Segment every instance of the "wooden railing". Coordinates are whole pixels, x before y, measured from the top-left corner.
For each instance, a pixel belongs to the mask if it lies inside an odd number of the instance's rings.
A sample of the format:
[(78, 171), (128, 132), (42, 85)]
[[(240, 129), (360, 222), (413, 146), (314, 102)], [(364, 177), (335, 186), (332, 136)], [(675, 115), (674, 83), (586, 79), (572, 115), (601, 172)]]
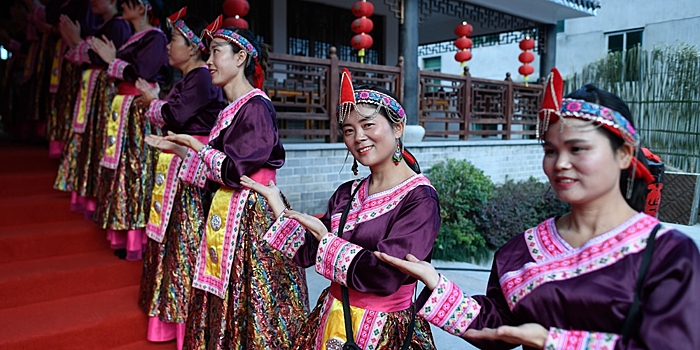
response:
[[(426, 128), (427, 139), (438, 139), (453, 138), (466, 140), (471, 136), (510, 139), (515, 135), (532, 138), (538, 109), (541, 100), (542, 86), (534, 84), (526, 85), (512, 82), (509, 77), (502, 81), (472, 78), (466, 70), (464, 75), (451, 75), (426, 71), (419, 71), (419, 110), (418, 122)], [(353, 76), (355, 86), (365, 84), (384, 87), (402, 99), (403, 66), (401, 57), (397, 66), (370, 65), (353, 62), (339, 61), (334, 48), (330, 48), (328, 59), (272, 53), (269, 57), (265, 89), (277, 111), (281, 137), (305, 141), (339, 142), (339, 133), (335, 115), (338, 101), (340, 73), (343, 68), (348, 68)]]
[(419, 93), (419, 124), (426, 128), (427, 139), (449, 138), (468, 139), (472, 137), (505, 139), (520, 138), (534, 138), (537, 113), (541, 101), (543, 88), (540, 84), (525, 84), (512, 82), (508, 73), (504, 81), (472, 78), (467, 68), (462, 76), (426, 71), (419, 71), (420, 88)]

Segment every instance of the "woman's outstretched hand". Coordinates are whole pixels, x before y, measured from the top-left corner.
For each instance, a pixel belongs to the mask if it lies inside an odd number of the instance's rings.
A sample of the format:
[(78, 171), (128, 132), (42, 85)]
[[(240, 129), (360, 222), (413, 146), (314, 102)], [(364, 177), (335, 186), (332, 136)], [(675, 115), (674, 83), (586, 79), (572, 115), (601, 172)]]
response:
[(108, 64), (115, 60), (116, 56), (117, 49), (112, 41), (103, 35), (102, 39), (95, 37), (88, 39), (88, 43), (93, 51), (96, 53)]
[(328, 232), (328, 230), (321, 220), (313, 216), (295, 211), (291, 210), (287, 210), (282, 214), (286, 217), (297, 220), (300, 224), (306, 228), (307, 232), (310, 232), (319, 242)]
[(276, 218), (278, 218), (285, 211), (286, 207), (281, 197), (281, 193), (279, 189), (272, 180), (269, 181), (267, 186), (258, 182), (245, 175), (241, 177), (241, 185), (261, 194), (266, 199)]
[(439, 280), (439, 276), (436, 270), (430, 263), (417, 259), (414, 255), (410, 254), (407, 255), (405, 260), (394, 257), (382, 252), (374, 252), (375, 256), (386, 263), (395, 267), (402, 272), (411, 276), (421, 281), (431, 290), (432, 290), (436, 287)]
[(187, 147), (167, 140), (163, 136), (153, 135), (148, 135), (145, 137), (145, 141), (149, 146), (154, 147), (162, 151), (174, 153), (183, 159), (186, 155), (187, 151)]
[(490, 328), (484, 328), (480, 330), (470, 329), (465, 332), (461, 337), (468, 339), (475, 339), (491, 341), (503, 341), (512, 344), (516, 344), (539, 349), (543, 348), (548, 335), (548, 330), (536, 323), (529, 323), (518, 326), (502, 326), (494, 329)]

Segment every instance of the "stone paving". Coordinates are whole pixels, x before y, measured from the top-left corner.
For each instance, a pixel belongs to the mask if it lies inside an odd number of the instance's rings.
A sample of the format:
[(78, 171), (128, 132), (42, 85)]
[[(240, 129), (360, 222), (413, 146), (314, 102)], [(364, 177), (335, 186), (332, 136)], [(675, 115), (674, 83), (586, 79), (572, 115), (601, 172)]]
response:
[[(489, 273), (485, 272), (442, 270), (438, 271), (458, 284), (463, 291), (471, 295), (478, 294), (484, 294), (486, 289)], [(463, 349), (467, 350), (478, 349), (465, 341), (457, 337), (451, 335), (437, 328), (433, 327), (433, 334), (437, 349), (444, 350)], [(316, 273), (313, 266), (307, 270), (307, 280), (309, 291), (310, 304), (312, 308), (314, 307), (319, 295), (329, 284), (327, 280)], [(692, 238), (700, 248), (700, 224), (693, 226), (689, 226), (668, 224), (675, 227)], [(491, 265), (482, 266), (466, 263), (462, 263), (438, 261), (432, 262), (436, 267), (453, 268), (465, 268), (480, 269), (489, 268)]]

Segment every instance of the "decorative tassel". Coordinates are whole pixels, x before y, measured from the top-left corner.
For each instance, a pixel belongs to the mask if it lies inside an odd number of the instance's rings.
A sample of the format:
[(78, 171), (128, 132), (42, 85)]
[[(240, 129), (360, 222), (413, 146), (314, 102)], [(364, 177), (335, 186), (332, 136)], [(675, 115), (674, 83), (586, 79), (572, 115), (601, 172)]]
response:
[(264, 73), (261, 66), (258, 61), (258, 59), (256, 56), (255, 61), (255, 72), (253, 76), (253, 79), (254, 87), (258, 89), (262, 89), (263, 88), (264, 80)]

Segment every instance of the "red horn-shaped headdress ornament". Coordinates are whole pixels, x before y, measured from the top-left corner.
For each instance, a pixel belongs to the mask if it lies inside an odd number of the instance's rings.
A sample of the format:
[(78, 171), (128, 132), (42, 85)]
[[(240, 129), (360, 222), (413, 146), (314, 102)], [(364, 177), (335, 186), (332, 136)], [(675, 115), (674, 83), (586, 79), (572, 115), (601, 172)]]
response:
[(223, 22), (223, 15), (219, 15), (216, 19), (207, 26), (203, 32), (203, 35), (205, 35), (210, 38), (211, 38), (214, 33), (215, 32), (220, 28)]
[(544, 90), (544, 94), (542, 103), (539, 114), (536, 133), (538, 138), (542, 139), (550, 123), (556, 122), (559, 118), (562, 104), (564, 82), (557, 68), (553, 68), (548, 76)]
[(340, 97), (338, 109), (338, 123), (342, 124), (343, 121), (349, 114), (355, 106), (356, 104), (354, 89), (352, 83), (352, 77), (348, 69), (344, 68), (341, 75)]
[(182, 18), (186, 15), (187, 10), (187, 6), (184, 7), (175, 13), (169, 16), (168, 17), (169, 22), (172, 23)]

